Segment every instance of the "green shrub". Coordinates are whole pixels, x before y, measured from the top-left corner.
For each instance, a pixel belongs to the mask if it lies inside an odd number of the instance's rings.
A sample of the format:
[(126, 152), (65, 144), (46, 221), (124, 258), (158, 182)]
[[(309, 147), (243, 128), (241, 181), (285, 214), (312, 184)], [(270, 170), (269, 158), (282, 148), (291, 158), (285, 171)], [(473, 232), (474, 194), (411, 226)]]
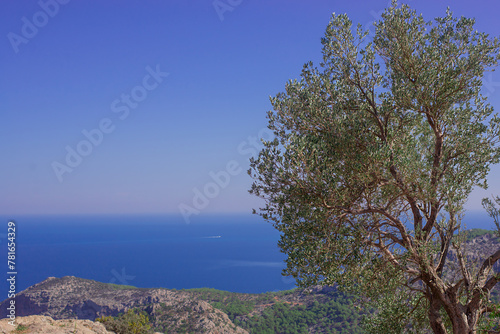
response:
[(103, 323), (107, 330), (115, 332), (117, 334), (147, 334), (154, 333), (149, 323), (149, 319), (146, 313), (142, 311), (136, 311), (129, 309), (126, 314), (121, 314), (116, 317), (110, 317), (112, 316), (98, 318), (97, 321)]

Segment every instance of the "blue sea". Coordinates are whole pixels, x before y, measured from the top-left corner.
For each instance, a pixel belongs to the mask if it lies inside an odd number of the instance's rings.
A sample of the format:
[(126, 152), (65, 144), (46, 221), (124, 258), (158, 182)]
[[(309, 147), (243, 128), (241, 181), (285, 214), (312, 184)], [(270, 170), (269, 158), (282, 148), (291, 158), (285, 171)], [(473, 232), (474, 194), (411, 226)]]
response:
[[(139, 287), (160, 287), (180, 289), (207, 287), (235, 292), (258, 293), (295, 288), (294, 279), (281, 276), (286, 256), (278, 250), (279, 231), (256, 215), (208, 215), (196, 217), (187, 225), (180, 216), (168, 215), (81, 215), (27, 216), (7, 217), (2, 214), (0, 226), (0, 256), (5, 279), (0, 284), (0, 300), (7, 299), (7, 222), (12, 219), (16, 224), (16, 292), (20, 291), (49, 277), (75, 276), (107, 283), (124, 284)], [(493, 224), (484, 213), (468, 214), (465, 219), (468, 228), (492, 228)]]
[[(25, 216), (16, 218), (16, 261), (17, 271), (16, 288), (18, 292), (49, 277), (75, 276), (107, 283), (125, 284), (140, 287), (161, 287), (177, 289), (207, 287), (237, 292), (256, 293), (294, 288), (294, 280), (281, 275), (285, 257), (278, 249), (279, 234), (272, 225), (253, 215), (223, 215), (198, 217), (187, 225), (180, 216), (158, 215), (101, 215), (97, 216), (83, 215), (79, 216)], [(10, 218), (4, 218), (4, 231), (0, 231), (0, 245), (5, 276), (7, 272), (7, 223)], [(6, 280), (2, 281), (0, 292), (7, 290)], [(7, 298), (5, 293), (0, 300)]]

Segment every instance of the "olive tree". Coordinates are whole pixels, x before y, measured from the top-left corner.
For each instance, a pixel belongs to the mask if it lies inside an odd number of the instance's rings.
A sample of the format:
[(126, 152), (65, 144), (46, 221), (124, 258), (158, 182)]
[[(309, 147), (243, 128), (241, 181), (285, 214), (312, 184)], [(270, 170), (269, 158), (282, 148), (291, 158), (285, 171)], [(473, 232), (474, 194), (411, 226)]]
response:
[[(356, 30), (347, 16), (333, 14), (322, 41), (323, 60), (318, 69), (310, 62), (304, 65), (300, 80), (289, 81), (284, 92), (271, 99), (274, 110), (268, 113), (269, 127), (275, 135), (251, 162), (249, 174), (255, 179), (250, 192), (265, 199), (265, 206), (258, 212), (281, 232), (280, 247), (287, 255), (285, 274), (293, 275), (301, 286), (316, 284), (338, 284), (357, 290), (374, 300), (378, 294), (387, 307), (377, 314), (387, 313), (395, 332), (417, 332), (426, 327), (437, 333), (475, 333), (481, 317), (493, 311), (488, 294), (500, 280), (500, 273), (491, 271), (494, 263), (500, 259), (500, 249), (474, 266), (463, 249), (464, 229), (462, 221), (465, 202), (474, 187), (487, 187), (486, 178), (491, 165), (499, 162), (500, 119), (481, 93), (483, 74), (498, 65), (500, 42), (474, 30), (474, 19), (455, 18), (448, 9), (445, 16), (428, 22), (406, 5), (399, 6), (394, 0), (376, 23), (373, 39), (358, 25)], [(451, 275), (450, 257), (452, 253), (458, 270)]]

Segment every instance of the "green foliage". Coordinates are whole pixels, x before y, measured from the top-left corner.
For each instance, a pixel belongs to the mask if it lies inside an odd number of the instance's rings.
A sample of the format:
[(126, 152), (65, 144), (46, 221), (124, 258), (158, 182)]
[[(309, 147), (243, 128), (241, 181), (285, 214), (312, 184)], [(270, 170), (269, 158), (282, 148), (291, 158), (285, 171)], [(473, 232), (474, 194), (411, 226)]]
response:
[(378, 258), (374, 258), (367, 262), (363, 270), (359, 272), (359, 277), (354, 280), (347, 278), (342, 281), (341, 289), (346, 292), (358, 296), (358, 303), (364, 305), (365, 310), (370, 310), (364, 316), (362, 322), (365, 333), (381, 334), (420, 333), (426, 333), (429, 329), (427, 314), (427, 300), (419, 294), (401, 288), (406, 282), (405, 276), (402, 271), (386, 265), (385, 263)]
[(495, 205), (495, 203), (500, 206), (500, 197), (498, 196), (494, 198), (493, 197), (494, 202), (487, 198), (482, 199), (482, 204), (485, 209), (487, 212), (493, 219), (497, 229), (496, 232), (497, 236), (500, 237), (500, 211)]
[(309, 306), (302, 305), (296, 306), (291, 306), (286, 303), (277, 303), (269, 307), (259, 316), (253, 316), (245, 320), (238, 322), (238, 325), (246, 329), (251, 333), (309, 333), (311, 328), (315, 328), (316, 331), (323, 333), (363, 333), (360, 323), (361, 319), (361, 315), (356, 311), (352, 305), (347, 304), (343, 304), (341, 300), (332, 300), (326, 303), (315, 303)]
[(483, 333), (494, 333), (500, 331), (500, 304), (496, 304), (488, 315), (482, 319), (482, 321), (478, 327), (480, 332)]
[[(453, 17), (449, 9), (444, 17), (427, 22), (407, 5), (398, 6), (394, 0), (375, 24), (376, 32), (372, 42), (367, 39), (368, 34), (359, 24), (355, 32), (347, 15), (333, 15), (322, 40), (323, 60), (318, 69), (310, 62), (304, 65), (300, 80), (288, 81), (284, 91), (270, 100), (274, 110), (268, 113), (269, 125), (276, 138), (268, 142), (257, 158), (252, 158), (249, 173), (255, 180), (250, 192), (265, 199), (267, 204), (259, 213), (281, 232), (280, 249), (288, 255), (285, 274), (294, 276), (302, 287), (322, 283), (354, 287), (357, 292), (366, 295), (383, 290), (388, 296), (372, 297), (371, 301), (387, 307), (374, 315), (373, 324), (384, 330), (416, 332), (422, 328), (425, 315), (437, 332), (446, 332), (447, 323), (455, 330), (476, 326), (463, 319), (473, 319), (484, 310), (485, 304), (479, 302), (481, 291), (492, 289), (484, 285), (492, 276), (487, 264), (476, 274), (462, 260), (458, 274), (464, 276), (448, 282), (443, 272), (451, 248), (461, 255), (461, 247), (455, 236), (460, 229), (465, 203), (474, 186), (487, 187), (486, 180), (490, 165), (500, 161), (500, 119), (481, 92), (483, 74), (497, 65), (500, 58), (500, 42), (476, 31), (473, 19)], [(487, 209), (498, 225), (498, 212), (489, 205)], [(385, 326), (383, 318), (392, 323)], [(383, 288), (389, 282), (390, 289)]]
[(250, 313), (254, 307), (254, 302), (250, 301), (246, 301), (241, 299), (239, 294), (230, 292), (213, 289), (205, 288), (199, 289), (192, 289), (188, 291), (195, 293), (196, 297), (202, 300), (208, 301), (211, 305), (227, 314), (232, 322), (238, 316)]
[(378, 334), (425, 333), (429, 330), (427, 315), (427, 300), (421, 296), (414, 294), (410, 296), (400, 289), (395, 291), (397, 293), (381, 295), (369, 304), (377, 308), (375, 312), (366, 316), (364, 320), (364, 328), (366, 333)]
[(98, 318), (96, 321), (103, 323), (107, 330), (115, 332), (117, 334), (143, 334), (154, 333), (149, 323), (149, 319), (146, 313), (142, 311), (135, 311), (131, 309), (124, 314), (120, 314), (120, 315), (116, 317), (110, 317), (112, 316)]
[(21, 324), (20, 324), (16, 327), (15, 331), (18, 332), (23, 332), (29, 329), (28, 328), (28, 327)]
[(110, 283), (106, 283), (109, 285), (114, 289), (120, 290), (137, 289), (139, 288), (133, 286), (127, 285), (123, 285)]
[[(187, 290), (195, 296), (210, 303), (215, 307), (229, 314), (230, 318), (235, 324), (247, 330), (251, 333), (281, 333), (285, 334), (302, 333), (309, 333), (311, 328), (322, 333), (363, 333), (362, 329), (361, 320), (366, 311), (350, 297), (338, 291), (332, 291), (327, 294), (306, 294), (304, 290), (299, 289), (261, 294), (241, 294), (204, 288)], [(298, 299), (299, 304), (295, 303)]]
[(467, 230), (467, 241), (471, 240), (478, 237), (485, 235), (492, 235), (495, 233), (490, 230), (476, 228), (474, 229)]

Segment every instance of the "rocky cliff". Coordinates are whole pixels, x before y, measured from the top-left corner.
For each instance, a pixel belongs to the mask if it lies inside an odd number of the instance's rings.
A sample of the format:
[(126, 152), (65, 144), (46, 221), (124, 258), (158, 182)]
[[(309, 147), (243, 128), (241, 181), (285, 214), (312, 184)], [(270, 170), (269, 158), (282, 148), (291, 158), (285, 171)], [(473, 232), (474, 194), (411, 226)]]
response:
[[(16, 296), (16, 317), (35, 315), (49, 316), (55, 319), (87, 319), (92, 321), (102, 316), (116, 316), (120, 313), (125, 313), (128, 309), (138, 308), (144, 310), (155, 318), (156, 312), (170, 306), (176, 316), (171, 319), (173, 329), (182, 325), (183, 321), (196, 315), (196, 322), (194, 326), (197, 332), (221, 333), (247, 333), (246, 331), (234, 325), (227, 315), (204, 301), (194, 299), (189, 293), (164, 289), (153, 289), (125, 288), (118, 286), (75, 277), (67, 276), (68, 277), (56, 278), (52, 277), (27, 289)], [(7, 300), (0, 304), (0, 318), (6, 318)]]
[[(492, 233), (485, 233), (466, 240), (462, 246), (463, 256), (468, 268), (473, 272), (477, 271), (486, 259), (489, 256), (493, 255), (500, 247), (500, 239)], [(456, 250), (451, 247), (448, 256), (449, 260), (445, 268), (447, 279), (451, 282), (456, 282), (462, 278), (462, 275), (460, 267), (458, 263), (457, 254)], [(500, 261), (497, 261), (492, 268), (493, 272), (500, 272)], [(500, 290), (500, 286), (497, 285), (494, 289), (493, 293), (497, 296)]]

